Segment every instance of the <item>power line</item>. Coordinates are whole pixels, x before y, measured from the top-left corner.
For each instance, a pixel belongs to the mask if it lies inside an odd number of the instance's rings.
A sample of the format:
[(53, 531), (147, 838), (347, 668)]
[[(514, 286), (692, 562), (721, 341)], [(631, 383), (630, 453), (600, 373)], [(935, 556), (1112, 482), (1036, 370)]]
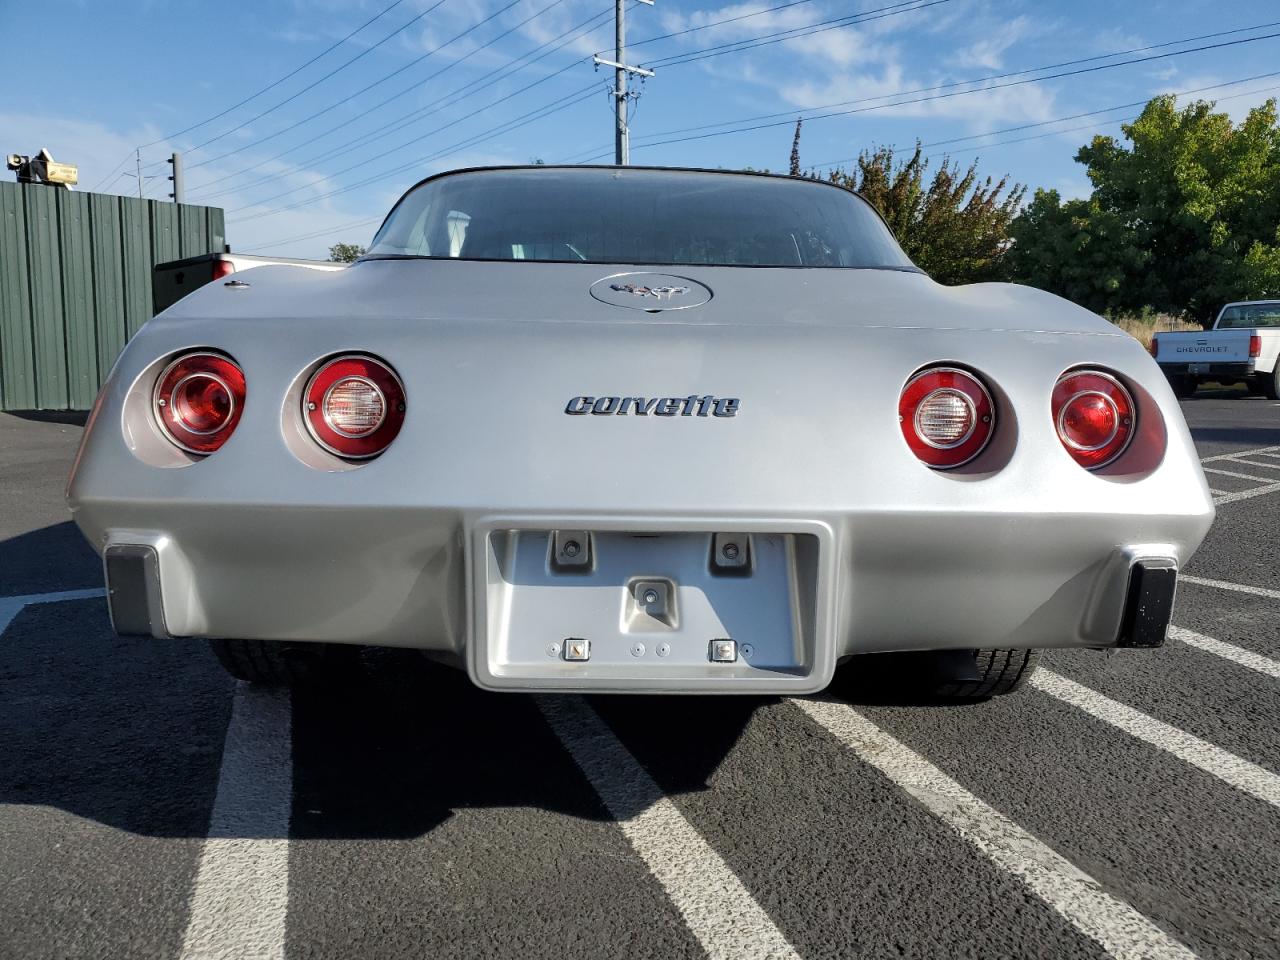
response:
[[(554, 0), (551, 4), (542, 8), (520, 23), (495, 37), (482, 46), (474, 49), (461, 58), (452, 62), (449, 66), (444, 68), (388, 97), (364, 111), (364, 115), (368, 116), (397, 99), (419, 88), (449, 68), (460, 63), (518, 29), (522, 28), (530, 22), (565, 0)], [(293, 145), (277, 154), (249, 165), (241, 169), (205, 182), (198, 189), (203, 190), (215, 184), (244, 175), (266, 164), (282, 158), (335, 132), (349, 128), (349, 122), (342, 122), (331, 127), (305, 141)], [(326, 159), (330, 156), (344, 151), (352, 146), (365, 142), (375, 134), (390, 127), (395, 126), (400, 117), (390, 123), (384, 125), (367, 134), (358, 137), (339, 146), (322, 152), (320, 156), (303, 162), (303, 166), (315, 162), (319, 159)], [(447, 99), (462, 90), (498, 73), (507, 68), (508, 64), (466, 84), (424, 106), (411, 111), (409, 115), (420, 114), (424, 117), (435, 111), (424, 112), (430, 107)], [(253, 186), (287, 176), (293, 171), (285, 171), (269, 177), (258, 178)], [(554, 42), (567, 34), (577, 30), (577, 25), (558, 37), (535, 48), (534, 52)], [(240, 188), (225, 188), (210, 195), (219, 196)], [(583, 23), (589, 23), (604, 16), (608, 11), (604, 13), (595, 15)], [(308, 119), (313, 119), (320, 114), (314, 114)], [(401, 129), (406, 123), (395, 129)], [(479, 92), (478, 88), (471, 93)], [(575, 37), (565, 43), (572, 42)]]
[[(903, 0), (901, 2), (851, 15), (781, 31), (699, 49), (659, 60), (646, 62), (646, 66), (664, 69), (718, 56), (726, 55), (846, 27), (909, 13), (945, 3), (951, 0), (930, 0), (926, 3), (919, 0)], [(580, 153), (594, 153), (601, 148), (594, 147)], [(606, 154), (600, 154), (590, 159), (602, 158)], [(795, 111), (790, 111), (785, 115), (793, 116)]]
[[(1165, 59), (1190, 53), (1200, 52), (1280, 37), (1280, 32), (1254, 37), (1245, 38), (1107, 64), (1103, 64), (971, 89), (955, 91), (910, 99), (843, 110), (814, 114), (791, 112), (788, 119), (739, 127), (733, 129), (654, 141), (635, 145), (636, 149), (694, 141), (792, 124), (797, 116), (806, 121), (828, 119), (895, 107), (912, 105), (1050, 80)], [(685, 129), (704, 130), (725, 126), (726, 122)], [(727, 123), (747, 123), (751, 118)], [(985, 78), (966, 83), (984, 82)], [(811, 108), (821, 110), (826, 107)]]
[[(1006, 72), (968, 80), (958, 80), (932, 86), (898, 91), (882, 95), (854, 99), (767, 114), (655, 132), (638, 137), (642, 141), (664, 136), (708, 130), (765, 120), (786, 118), (787, 125), (795, 121), (798, 112), (802, 115), (810, 111), (831, 109), (923, 93), (929, 93), (982, 83), (1024, 76), (1065, 67), (1070, 67), (1168, 47), (1279, 26), (1280, 20), (1230, 30), (1201, 35), (1041, 66)], [(604, 149), (603, 145), (574, 153), (573, 158), (589, 154), (604, 156), (598, 152)]]
[(258, 250), (269, 249), (293, 243), (330, 235), (338, 232), (382, 222), (386, 217), (380, 216), (336, 225), (325, 229), (257, 245), (253, 250), (247, 250), (242, 252), (251, 253)]
[(888, 17), (908, 13), (949, 2), (952, 0), (932, 0), (913, 6), (919, 0), (904, 0), (898, 3), (857, 14), (849, 15), (759, 36), (725, 43), (656, 60), (646, 62), (646, 66), (653, 68), (669, 67), (781, 42)]
[(425, 164), (487, 141), (583, 102), (588, 98), (599, 94), (599, 89), (594, 82), (591, 85), (481, 133), (454, 144), (426, 157), (422, 157), (370, 177), (357, 183), (282, 207), (272, 209), (241, 218), (241, 222), (274, 215), (364, 187), (372, 183)]
[[(187, 153), (195, 152), (227, 136), (240, 130), (273, 112), (324, 82), (377, 49), (434, 11), (448, 0), (437, 0), (433, 4), (404, 24), (321, 77), (263, 111), (233, 127), (186, 150)], [(193, 168), (201, 164), (191, 164)]]
[(669, 33), (650, 37), (637, 41), (628, 41), (628, 47), (634, 47), (674, 38), (709, 29), (726, 24), (749, 19), (766, 14), (813, 2), (815, 0), (793, 0), (791, 2), (734, 16)]
[(143, 145), (144, 148), (175, 139), (220, 118), (253, 100), (291, 78), (350, 40), (363, 30), (401, 4), (405, 0), (395, 0), (393, 2), (339, 40), (288, 73), (258, 90), (254, 93), (218, 113), (167, 136)]
[[(445, 41), (364, 87), (281, 129), (193, 166), (203, 166), (240, 153), (271, 140), (314, 120), (349, 102), (430, 58), (440, 51), (468, 35), (518, 5), (524, 0), (512, 0), (488, 16)], [(479, 50), (482, 46), (463, 57), (448, 64), (425, 79), (418, 86), (449, 70)], [(553, 0), (550, 4), (538, 12), (535, 17), (560, 4), (565, 0)], [(439, 0), (436, 6), (445, 1)]]
[[(517, 59), (379, 127), (300, 162), (299, 166), (305, 167), (347, 152), (356, 147), (378, 141), (427, 117), (447, 109), (540, 61), (560, 49), (603, 26), (599, 21), (611, 14), (612, 8), (607, 9), (572, 27)], [(583, 57), (515, 91), (486, 104), (482, 109), (487, 110), (520, 96), (586, 62), (589, 58)], [(223, 180), (238, 176), (264, 163), (274, 160), (348, 125), (340, 124), (284, 152), (238, 172), (218, 179)], [(466, 120), (470, 116), (464, 116), (386, 150), (384, 154), (393, 153)], [(251, 186), (256, 186), (290, 176), (294, 171), (290, 170), (260, 178)], [(211, 198), (234, 192), (241, 188), (224, 188), (207, 196)], [(551, 48), (537, 56), (533, 55), (547, 47)], [(370, 110), (375, 110), (389, 101), (385, 101)], [(205, 187), (219, 181), (209, 181)]]
[[(1048, 120), (1023, 124), (991, 131), (919, 144), (923, 148), (948, 146), (970, 140), (975, 140), (1029, 130), (1098, 115), (1145, 106), (1151, 98), (1074, 114)], [(1264, 79), (1280, 77), (1280, 71), (1266, 73), (1182, 91), (1172, 91), (1158, 96), (1184, 97)], [(1023, 142), (1091, 128), (1098, 124), (1092, 124), (1063, 130), (1055, 130), (1035, 136), (959, 149), (966, 150)], [(810, 169), (825, 169), (857, 161), (859, 156), (815, 163)], [(1268, 87), (1216, 98), (1220, 101), (1256, 95), (1280, 88)], [(1137, 119), (1136, 115), (1127, 118), (1105, 121), (1107, 124)], [(889, 148), (893, 150), (906, 149), (898, 144)]]

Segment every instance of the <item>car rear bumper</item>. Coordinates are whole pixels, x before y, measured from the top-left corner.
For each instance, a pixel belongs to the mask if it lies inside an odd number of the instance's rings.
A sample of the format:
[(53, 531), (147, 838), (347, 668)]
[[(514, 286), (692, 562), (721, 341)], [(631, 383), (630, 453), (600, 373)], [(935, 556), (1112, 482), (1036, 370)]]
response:
[[(105, 530), (104, 550), (113, 620), (121, 633), (370, 644), (431, 650), (465, 663), (474, 682), (488, 689), (769, 693), (801, 693), (825, 688), (839, 659), (857, 653), (976, 647), (1096, 647), (1152, 644), (1150, 624), (1134, 637), (1131, 594), (1135, 567), (1176, 570), (1201, 538), (1212, 514), (1156, 517), (1095, 514), (947, 515), (911, 509), (813, 518), (714, 516), (459, 515), (442, 511), (292, 510), (271, 519), (213, 508), (163, 531), (124, 526)], [(592, 554), (587, 572), (557, 566), (553, 554), (556, 530), (585, 532)], [(716, 569), (716, 536), (735, 538), (750, 559), (745, 569)], [(656, 583), (672, 608), (666, 618), (645, 615), (638, 590)], [(565, 656), (569, 639), (589, 640), (590, 657), (576, 663)], [(712, 641), (735, 640), (733, 661), (712, 660)]]
[(1221, 376), (1236, 378), (1252, 376), (1255, 372), (1256, 360), (1251, 359), (1247, 361), (1231, 362), (1188, 362), (1172, 363), (1161, 361), (1159, 364), (1162, 371), (1167, 375)]

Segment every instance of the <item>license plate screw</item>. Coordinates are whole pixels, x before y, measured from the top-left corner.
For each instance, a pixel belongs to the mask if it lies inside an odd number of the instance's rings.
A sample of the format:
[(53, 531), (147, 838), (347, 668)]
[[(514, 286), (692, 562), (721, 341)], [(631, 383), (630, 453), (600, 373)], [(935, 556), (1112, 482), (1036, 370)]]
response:
[(654, 604), (658, 602), (659, 598), (659, 594), (655, 590), (649, 589), (644, 592), (643, 597), (643, 602), (646, 604)]
[(636, 642), (631, 646), (630, 651), (633, 657), (643, 657), (646, 651), (645, 645), (641, 642)]
[(736, 642), (731, 639), (720, 639), (711, 641), (710, 658), (713, 662), (730, 663), (737, 661), (737, 649)]
[(736, 560), (739, 554), (739, 547), (734, 543), (728, 543), (723, 546), (722, 552), (724, 557), (729, 560)]
[(568, 557), (572, 558), (578, 556), (581, 548), (577, 541), (571, 540), (564, 545), (564, 554)]
[(583, 639), (570, 638), (565, 641), (564, 650), (564, 656), (567, 661), (585, 661), (589, 660), (590, 654), (590, 641)]
[(548, 643), (545, 648), (546, 654), (551, 657), (555, 657), (559, 655), (561, 647), (559, 643), (554, 641)]
[(660, 657), (667, 657), (671, 651), (671, 647), (669, 643), (663, 642), (656, 649), (657, 655)]
[(740, 649), (741, 656), (745, 659), (750, 659), (754, 653), (754, 647), (750, 644), (743, 644)]

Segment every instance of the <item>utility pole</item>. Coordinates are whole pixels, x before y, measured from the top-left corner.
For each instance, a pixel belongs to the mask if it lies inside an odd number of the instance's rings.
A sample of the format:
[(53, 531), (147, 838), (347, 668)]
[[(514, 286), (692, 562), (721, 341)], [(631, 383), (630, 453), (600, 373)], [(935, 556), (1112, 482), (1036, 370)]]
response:
[(136, 176), (138, 185), (138, 195), (139, 199), (144, 199), (144, 181), (154, 179), (154, 176), (143, 176), (141, 167), (140, 148), (135, 151), (135, 157), (136, 173), (123, 172), (122, 176)]
[[(629, 131), (627, 122), (628, 102), (632, 95), (627, 92), (628, 73), (646, 77), (654, 77), (653, 71), (626, 64), (625, 17), (626, 0), (615, 0), (615, 61), (606, 60), (597, 55), (593, 59), (594, 65), (614, 67), (615, 73), (615, 84), (613, 94), (615, 105), (615, 164), (620, 166), (629, 164)], [(637, 0), (652, 7), (654, 0)]]
[(172, 174), (167, 178), (173, 182), (173, 190), (169, 195), (176, 204), (182, 204), (184, 200), (184, 185), (182, 161), (182, 153), (174, 151), (168, 161), (172, 166)]

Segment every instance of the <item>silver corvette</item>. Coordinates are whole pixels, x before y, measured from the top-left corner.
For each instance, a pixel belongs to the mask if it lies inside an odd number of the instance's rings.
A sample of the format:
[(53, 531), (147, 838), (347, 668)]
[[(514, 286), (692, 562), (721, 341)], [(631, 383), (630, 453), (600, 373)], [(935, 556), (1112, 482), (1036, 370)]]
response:
[(943, 288), (910, 263), (870, 204), (837, 186), (784, 177), (689, 170), (538, 167), (458, 171), (418, 183), (392, 209), (366, 256), (339, 273), (269, 265), (202, 288), (151, 320), (121, 355), (93, 410), (67, 494), (77, 524), (103, 556), (114, 626), (119, 634), (210, 639), (224, 666), (241, 679), (283, 682), (327, 672), (361, 645), (416, 648), (465, 668), (476, 685), (495, 690), (795, 694), (824, 689), (837, 671), (888, 660), (918, 673), (940, 696), (977, 697), (1009, 692), (1028, 678), (1039, 647), (1157, 647), (1164, 641), (1178, 571), (1204, 538), (1215, 511), (1182, 415), (1159, 369), (1139, 344), (1096, 315), (1044, 292), (1002, 283)]

